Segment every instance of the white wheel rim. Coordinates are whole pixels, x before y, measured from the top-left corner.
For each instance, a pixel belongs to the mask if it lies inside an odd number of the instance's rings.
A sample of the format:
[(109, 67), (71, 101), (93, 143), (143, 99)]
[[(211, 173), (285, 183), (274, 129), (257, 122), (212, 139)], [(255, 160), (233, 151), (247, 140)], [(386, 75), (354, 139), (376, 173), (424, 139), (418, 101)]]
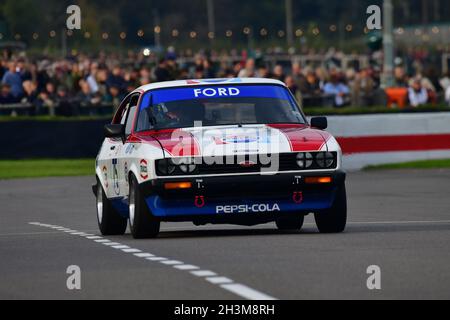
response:
[(100, 183), (99, 182), (97, 189), (97, 214), (98, 220), (100, 224), (102, 223), (103, 213), (103, 191)]
[(134, 225), (135, 211), (135, 200), (133, 184), (130, 185), (129, 200), (129, 217), (130, 225), (132, 226)]

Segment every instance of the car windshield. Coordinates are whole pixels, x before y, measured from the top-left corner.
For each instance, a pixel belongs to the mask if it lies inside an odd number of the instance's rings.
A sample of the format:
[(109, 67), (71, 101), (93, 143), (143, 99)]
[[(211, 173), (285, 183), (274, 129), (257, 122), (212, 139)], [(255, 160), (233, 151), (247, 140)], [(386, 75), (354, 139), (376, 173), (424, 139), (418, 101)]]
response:
[(143, 98), (140, 106), (140, 110), (136, 127), (136, 131), (142, 131), (155, 129), (184, 128), (198, 126), (212, 126), (258, 124), (277, 124), (286, 123), (305, 124), (305, 120), (290, 92), (284, 87), (276, 85), (238, 85), (234, 86), (226, 85), (220, 86), (186, 87), (154, 90), (146, 93)]

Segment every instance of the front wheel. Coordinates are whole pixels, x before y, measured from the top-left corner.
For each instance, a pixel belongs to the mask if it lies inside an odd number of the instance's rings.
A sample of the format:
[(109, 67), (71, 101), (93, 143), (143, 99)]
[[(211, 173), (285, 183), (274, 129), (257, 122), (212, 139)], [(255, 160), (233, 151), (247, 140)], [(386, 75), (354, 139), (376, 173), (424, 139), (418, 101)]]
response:
[(129, 215), (130, 229), (133, 237), (137, 239), (154, 238), (158, 236), (160, 229), (160, 221), (153, 216), (149, 210), (144, 198), (139, 188), (139, 184), (133, 175), (130, 179), (129, 187), (130, 185), (129, 194)]
[(106, 196), (101, 183), (97, 180), (96, 201), (97, 213), (97, 217), (98, 225), (102, 235), (106, 236), (113, 235), (122, 235), (125, 233), (127, 225), (127, 220), (119, 215), (119, 214), (113, 207), (111, 203)]
[(333, 203), (332, 207), (319, 213), (315, 213), (315, 220), (318, 228), (321, 233), (339, 233), (344, 231), (346, 226), (347, 220), (347, 201), (345, 184), (342, 184), (337, 190), (335, 199)]

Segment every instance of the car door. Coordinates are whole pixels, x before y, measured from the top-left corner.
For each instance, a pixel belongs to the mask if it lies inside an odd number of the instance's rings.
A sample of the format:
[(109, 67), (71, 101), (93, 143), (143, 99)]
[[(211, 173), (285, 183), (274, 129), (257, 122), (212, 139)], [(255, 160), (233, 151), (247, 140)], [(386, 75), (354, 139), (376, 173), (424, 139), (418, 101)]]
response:
[[(121, 156), (123, 148), (123, 140), (120, 138), (108, 138), (105, 142), (106, 152), (107, 154), (102, 165), (103, 171), (106, 171), (105, 178), (107, 182), (107, 193), (109, 198), (117, 198), (123, 196), (123, 191), (120, 184), (120, 165), (119, 160)], [(129, 108), (131, 97), (129, 96), (122, 102), (114, 118), (113, 123), (125, 125)]]

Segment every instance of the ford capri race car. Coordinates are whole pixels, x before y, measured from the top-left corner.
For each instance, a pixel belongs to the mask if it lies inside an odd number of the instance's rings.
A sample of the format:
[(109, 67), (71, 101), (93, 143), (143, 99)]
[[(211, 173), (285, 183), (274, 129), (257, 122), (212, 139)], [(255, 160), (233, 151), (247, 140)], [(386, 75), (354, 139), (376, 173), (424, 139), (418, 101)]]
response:
[(336, 140), (326, 131), (327, 121), (324, 117), (313, 118), (309, 123), (290, 92), (282, 82), (266, 79), (220, 79), (177, 81), (151, 84), (137, 89), (125, 98), (110, 124), (105, 127), (105, 139), (96, 160), (96, 184), (92, 187), (96, 196), (98, 225), (103, 235), (125, 234), (128, 220), (133, 238), (149, 238), (158, 236), (161, 221), (191, 221), (196, 225), (224, 223), (250, 226), (274, 221), (280, 230), (300, 230), (306, 214), (314, 213), (319, 231), (325, 233), (341, 232), (345, 229), (347, 217), (345, 174), (341, 169), (341, 150)]

